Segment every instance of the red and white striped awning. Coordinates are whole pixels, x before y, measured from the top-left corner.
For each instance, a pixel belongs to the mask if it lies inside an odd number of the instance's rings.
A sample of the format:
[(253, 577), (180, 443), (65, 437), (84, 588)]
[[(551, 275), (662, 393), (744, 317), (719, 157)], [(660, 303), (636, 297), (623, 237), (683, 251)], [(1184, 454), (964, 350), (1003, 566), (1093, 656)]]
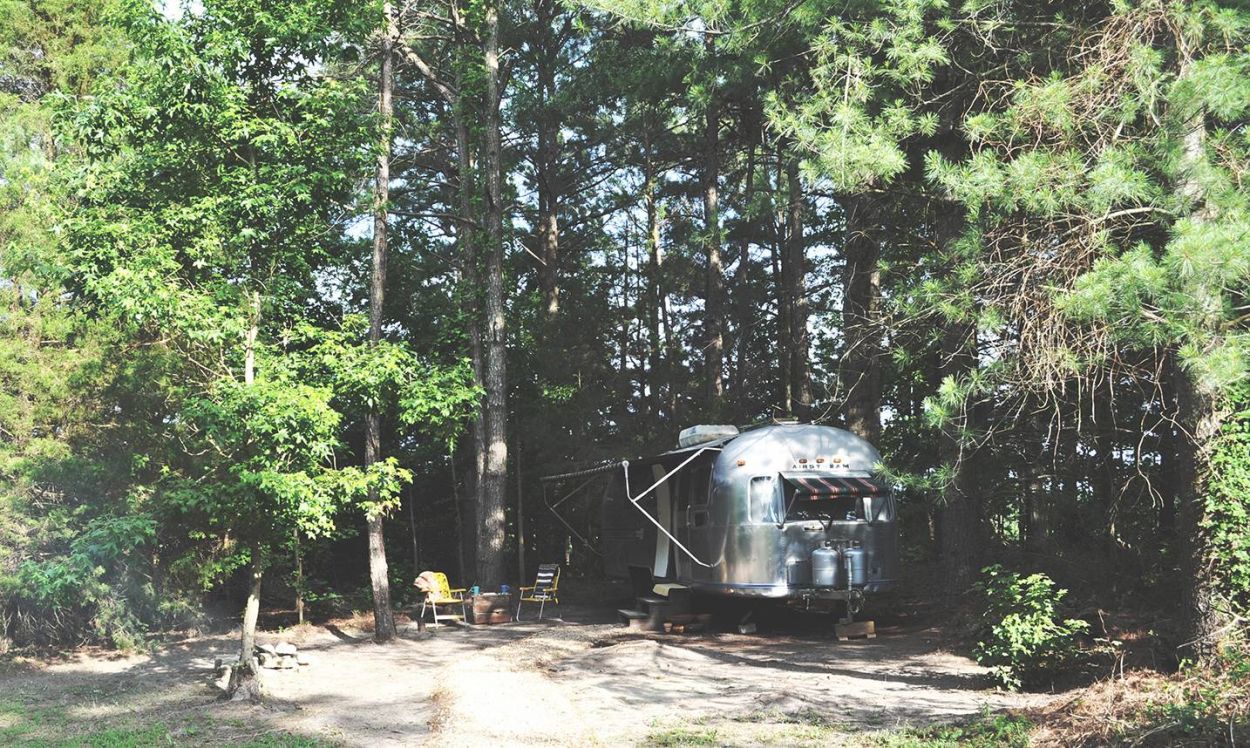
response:
[(782, 477), (793, 490), (800, 498), (815, 500), (848, 496), (866, 496), (886, 494), (889, 490), (885, 483), (869, 478), (840, 476), (825, 474), (801, 473), (782, 473)]

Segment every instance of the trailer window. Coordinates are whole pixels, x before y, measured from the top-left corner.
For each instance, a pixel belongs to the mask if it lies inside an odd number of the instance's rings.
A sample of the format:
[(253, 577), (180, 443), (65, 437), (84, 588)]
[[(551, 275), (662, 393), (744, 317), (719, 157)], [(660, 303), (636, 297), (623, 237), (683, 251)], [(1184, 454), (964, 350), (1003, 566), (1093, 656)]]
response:
[(776, 490), (776, 482), (773, 476), (756, 476), (751, 479), (749, 490), (750, 520), (756, 523), (777, 523), (781, 521), (782, 511), (779, 506), (778, 494)]
[(799, 495), (790, 503), (790, 510), (787, 520), (804, 520), (819, 519), (827, 521), (861, 521), (865, 519), (863, 498), (856, 496), (828, 496), (812, 499)]
[(893, 498), (891, 494), (879, 494), (864, 497), (866, 519), (870, 522), (889, 522), (894, 520)]

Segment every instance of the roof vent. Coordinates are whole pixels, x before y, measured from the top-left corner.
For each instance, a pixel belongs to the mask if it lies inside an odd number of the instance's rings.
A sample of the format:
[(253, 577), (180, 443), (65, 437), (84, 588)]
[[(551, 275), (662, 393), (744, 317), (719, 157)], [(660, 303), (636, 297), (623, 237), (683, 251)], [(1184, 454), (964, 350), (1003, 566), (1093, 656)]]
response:
[(679, 448), (685, 448), (705, 443), (733, 437), (739, 435), (739, 429), (732, 425), (695, 425), (681, 431), (678, 440)]

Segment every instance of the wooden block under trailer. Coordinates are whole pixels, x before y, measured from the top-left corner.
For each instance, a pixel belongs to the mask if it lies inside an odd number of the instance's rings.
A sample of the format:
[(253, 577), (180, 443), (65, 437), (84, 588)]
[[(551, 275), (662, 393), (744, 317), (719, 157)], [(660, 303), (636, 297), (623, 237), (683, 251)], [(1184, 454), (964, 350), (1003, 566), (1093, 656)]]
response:
[(872, 639), (876, 638), (875, 625), (875, 621), (863, 621), (846, 624), (835, 624), (835, 631), (838, 641), (848, 641), (853, 638), (861, 638)]

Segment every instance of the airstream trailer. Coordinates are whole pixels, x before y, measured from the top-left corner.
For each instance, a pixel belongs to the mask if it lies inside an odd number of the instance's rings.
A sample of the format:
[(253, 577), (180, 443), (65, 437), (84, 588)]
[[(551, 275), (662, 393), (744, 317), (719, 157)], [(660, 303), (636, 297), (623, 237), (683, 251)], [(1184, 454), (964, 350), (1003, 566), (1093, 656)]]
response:
[(832, 600), (851, 600), (892, 587), (898, 570), (898, 535), (892, 491), (875, 473), (880, 454), (868, 442), (846, 431), (822, 425), (776, 424), (740, 432), (734, 427), (694, 427), (681, 433), (680, 448), (660, 455), (597, 468), (614, 476), (603, 497), (598, 541), (607, 574), (626, 579), (633, 569), (650, 569), (654, 579), (671, 580), (706, 595), (779, 600), (809, 605)]

